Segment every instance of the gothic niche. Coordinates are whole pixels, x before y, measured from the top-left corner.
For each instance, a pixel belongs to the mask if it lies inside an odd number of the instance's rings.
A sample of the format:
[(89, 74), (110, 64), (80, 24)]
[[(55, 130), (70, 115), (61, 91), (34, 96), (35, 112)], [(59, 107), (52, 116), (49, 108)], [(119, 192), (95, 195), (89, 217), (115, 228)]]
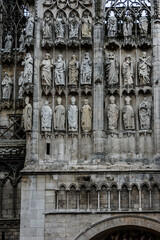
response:
[(149, 55), (147, 58), (147, 54), (146, 52), (142, 52), (141, 57), (139, 57), (138, 71), (139, 75), (139, 79), (140, 85), (146, 85), (151, 84), (150, 76), (151, 70), (151, 63)]
[(47, 95), (51, 92), (52, 84), (52, 70), (53, 66), (50, 55), (51, 54), (47, 53), (45, 54), (45, 58), (43, 59), (40, 68), (41, 66), (41, 75), (42, 87), (42, 91), (43, 91), (45, 95)]
[(23, 84), (24, 88), (24, 92), (26, 92), (28, 94), (30, 91), (32, 94), (33, 88), (33, 59), (30, 53), (26, 53), (24, 61), (22, 62), (22, 66), (24, 66), (23, 76), (24, 80)]
[(33, 40), (34, 36), (34, 18), (31, 13), (27, 21), (25, 29), (25, 46), (26, 44), (29, 48), (29, 46), (34, 44)]
[(82, 31), (81, 29), (82, 44), (91, 44), (92, 42), (92, 16), (90, 12), (86, 10), (86, 11), (83, 12), (82, 17)]
[(80, 27), (79, 14), (75, 11), (71, 11), (69, 17), (69, 30), (68, 28), (69, 36), (69, 46), (74, 45), (74, 46), (78, 46), (79, 42), (79, 25)]
[(91, 83), (92, 77), (92, 63), (89, 53), (87, 52), (82, 60), (81, 67), (81, 85), (91, 85), (92, 81)]
[(126, 105), (124, 106), (122, 111), (123, 115), (123, 119), (124, 129), (127, 130), (135, 130), (135, 116), (133, 108), (131, 105), (131, 99), (128, 95), (126, 98), (125, 96), (125, 101)]
[(65, 14), (61, 11), (60, 10), (57, 14), (55, 22), (55, 44), (58, 45), (60, 44), (65, 45), (66, 43), (65, 39), (66, 41), (66, 16), (64, 16)]
[(68, 127), (69, 131), (74, 132), (78, 131), (78, 108), (76, 104), (76, 99), (73, 95), (70, 100), (70, 105), (68, 107)]
[(62, 99), (61, 97), (57, 97), (56, 101), (56, 105), (54, 111), (54, 130), (57, 131), (65, 131), (65, 120), (66, 122), (65, 117), (66, 117), (65, 114), (65, 108), (62, 103)]
[(1, 87), (2, 85), (2, 100), (1, 107), (3, 108), (7, 107), (5, 108), (10, 108), (12, 105), (12, 101), (11, 101), (13, 86), (13, 81), (12, 79), (6, 71), (4, 74), (4, 76), (2, 80)]
[(79, 74), (79, 61), (77, 59), (76, 55), (72, 55), (71, 58), (71, 60), (69, 62), (69, 80), (68, 85), (75, 86), (79, 85), (78, 84)]
[(53, 16), (52, 12), (48, 11), (47, 10), (44, 14), (42, 25), (42, 47), (52, 47), (53, 43)]
[(51, 132), (52, 120), (52, 110), (50, 106), (49, 107), (49, 102), (47, 101), (46, 100), (43, 106), (42, 106), (40, 114), (41, 116), (41, 131), (44, 132)]
[(119, 65), (117, 59), (117, 58), (114, 52), (111, 52), (107, 54), (107, 57), (105, 63), (105, 70), (107, 82), (108, 85), (112, 87), (113, 86), (117, 85), (119, 81)]
[(142, 130), (150, 130), (151, 128), (151, 103), (149, 102), (147, 97), (144, 97), (143, 101), (140, 103), (139, 108), (139, 112), (140, 128)]

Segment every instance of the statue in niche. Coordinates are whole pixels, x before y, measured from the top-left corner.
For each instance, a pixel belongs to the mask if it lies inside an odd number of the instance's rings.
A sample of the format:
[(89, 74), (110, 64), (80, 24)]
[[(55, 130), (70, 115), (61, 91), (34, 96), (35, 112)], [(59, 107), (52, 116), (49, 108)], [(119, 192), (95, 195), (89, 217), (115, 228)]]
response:
[(69, 63), (69, 85), (77, 85), (78, 81), (79, 66), (79, 62), (77, 61), (77, 57), (74, 55), (72, 55), (71, 60)]
[(24, 72), (22, 71), (20, 76), (18, 82), (19, 89), (18, 98), (21, 99), (23, 98), (24, 90)]
[(44, 19), (42, 25), (42, 46), (45, 46), (45, 44), (49, 44), (47, 45), (52, 46), (53, 42), (53, 35), (52, 24), (53, 20), (50, 12), (46, 12), (44, 16)]
[(123, 24), (123, 33), (124, 37), (131, 37), (132, 36), (133, 24), (133, 19), (129, 14), (125, 16)]
[(19, 52), (24, 52), (25, 50), (25, 31), (26, 30), (22, 29), (21, 34), (19, 40)]
[(110, 16), (108, 19), (107, 29), (108, 31), (108, 37), (115, 37), (117, 33), (117, 18), (114, 16)]
[(58, 105), (55, 107), (54, 114), (54, 129), (57, 130), (61, 130), (61, 131), (65, 130), (65, 107), (61, 104), (62, 102), (62, 98), (58, 97), (57, 100)]
[(131, 57), (129, 54), (128, 56), (126, 56), (123, 62), (122, 68), (122, 72), (123, 76), (124, 85), (133, 85), (133, 77), (134, 79), (133, 71), (133, 67)]
[(89, 53), (85, 53), (85, 56), (82, 61), (81, 68), (81, 83), (82, 85), (86, 84), (91, 85), (92, 71), (92, 62), (90, 58)]
[(73, 95), (73, 97), (71, 97), (71, 105), (69, 105), (68, 110), (68, 119), (69, 131), (77, 131), (78, 129), (78, 107), (75, 105), (76, 99)]
[(46, 53), (45, 58), (42, 62), (41, 67), (41, 71), (42, 85), (47, 86), (51, 86), (52, 78), (52, 71), (51, 71), (53, 66), (51, 62), (50, 54), (48, 53)]
[(123, 118), (124, 126), (125, 130), (131, 130), (135, 129), (135, 124), (134, 115), (134, 111), (131, 105), (130, 104), (131, 98), (128, 96), (125, 98), (126, 104), (123, 109)]
[(34, 34), (34, 19), (32, 15), (29, 16), (31, 17), (29, 17), (27, 22), (26, 25), (25, 31), (26, 35), (26, 43), (29, 44), (32, 42)]
[(91, 131), (92, 125), (92, 110), (89, 104), (88, 103), (88, 99), (85, 99), (84, 102), (84, 104), (81, 110), (82, 114), (81, 122), (82, 130), (85, 131)]
[(138, 64), (139, 76), (140, 84), (144, 85), (146, 84), (150, 84), (150, 76), (151, 68), (151, 64), (149, 60), (150, 57), (147, 57), (147, 53), (146, 52), (142, 52), (142, 57), (139, 57), (139, 66)]
[(141, 35), (147, 36), (148, 32), (148, 20), (146, 16), (141, 16), (139, 20), (139, 24), (140, 32)]
[(92, 25), (91, 16), (90, 18), (89, 13), (85, 13), (82, 18), (82, 38), (91, 38), (92, 36)]
[(78, 38), (79, 32), (79, 21), (77, 19), (76, 14), (72, 12), (70, 17), (69, 20), (69, 37), (70, 39), (75, 38), (79, 39)]
[(7, 72), (5, 72), (4, 75), (4, 77), (2, 81), (2, 99), (6, 100), (10, 100), (11, 98), (12, 91), (12, 87), (13, 83), (12, 84), (12, 79), (9, 77)]
[(109, 52), (108, 57), (106, 61), (106, 76), (108, 81), (108, 85), (113, 85), (118, 84), (118, 63), (117, 61), (114, 53), (110, 53)]
[(55, 65), (55, 84), (58, 85), (65, 85), (65, 75), (66, 65), (64, 59), (63, 61), (63, 57), (60, 53), (58, 56), (58, 60), (57, 61), (54, 65)]
[(64, 40), (65, 36), (65, 23), (63, 18), (63, 14), (61, 13), (59, 13), (56, 20), (55, 25), (55, 27), (56, 39), (60, 39)]
[(30, 53), (27, 53), (25, 59), (22, 63), (23, 66), (24, 64), (24, 84), (30, 84), (32, 83), (33, 71), (33, 59)]
[(5, 38), (5, 44), (3, 52), (6, 53), (11, 53), (13, 44), (13, 36), (12, 38), (11, 32), (8, 32), (7, 36)]
[(28, 95), (25, 99), (25, 103), (26, 105), (24, 109), (23, 110), (23, 120), (24, 130), (27, 131), (31, 131), (32, 129), (32, 107), (30, 103), (29, 102), (29, 98)]
[(118, 117), (119, 113), (118, 107), (115, 103), (115, 98), (116, 97), (112, 96), (110, 98), (110, 103), (108, 107), (108, 129), (111, 130), (117, 130), (118, 121)]
[(41, 112), (41, 131), (44, 132), (49, 132), (51, 131), (52, 115), (52, 110), (50, 106), (49, 107), (49, 102), (47, 101), (45, 101), (45, 105), (43, 107), (42, 105)]
[(139, 108), (139, 114), (140, 122), (140, 126), (142, 130), (149, 130), (151, 127), (151, 106), (149, 102), (147, 101), (147, 97), (144, 97), (144, 100), (140, 103)]

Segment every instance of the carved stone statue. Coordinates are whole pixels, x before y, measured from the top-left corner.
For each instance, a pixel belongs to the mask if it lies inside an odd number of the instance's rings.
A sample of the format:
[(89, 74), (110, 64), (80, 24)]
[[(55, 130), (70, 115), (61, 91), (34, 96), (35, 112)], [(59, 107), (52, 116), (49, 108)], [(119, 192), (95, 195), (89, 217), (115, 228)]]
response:
[(119, 110), (118, 112), (118, 107), (115, 103), (115, 98), (116, 97), (112, 96), (110, 98), (110, 103), (108, 107), (108, 129), (111, 130), (117, 130), (118, 120), (118, 116), (119, 114), (118, 115)]
[(58, 13), (60, 14), (58, 15), (55, 23), (55, 27), (56, 39), (63, 39), (64, 41), (65, 35), (65, 24), (62, 13)]
[(69, 105), (68, 110), (68, 119), (69, 131), (77, 131), (78, 129), (78, 108), (75, 104), (76, 100), (74, 96), (72, 97), (71, 98), (71, 105)]
[(26, 34), (25, 33), (26, 37), (26, 43), (29, 44), (32, 42), (34, 34), (34, 19), (32, 15), (29, 16), (31, 17), (29, 17), (27, 22), (26, 25), (25, 32)]
[(45, 101), (45, 105), (43, 107), (42, 105), (41, 112), (41, 131), (44, 132), (49, 132), (51, 131), (52, 115), (52, 110), (49, 105), (48, 101)]
[(82, 18), (82, 38), (91, 38), (92, 36), (92, 23), (91, 18), (88, 13), (85, 13)]
[(53, 66), (51, 62), (50, 55), (49, 53), (46, 53), (45, 58), (42, 62), (41, 67), (41, 71), (42, 85), (47, 86), (51, 86), (52, 78), (52, 76), (51, 71)]
[(10, 32), (8, 32), (7, 36), (5, 38), (5, 46), (3, 52), (6, 53), (11, 53), (13, 44), (13, 38)]
[(147, 97), (144, 97), (144, 100), (140, 103), (139, 108), (139, 112), (140, 126), (142, 130), (149, 130), (151, 127), (151, 106), (149, 102), (147, 101)]
[(132, 36), (133, 24), (133, 19), (130, 15), (126, 15), (124, 19), (123, 26), (123, 33), (124, 37), (131, 37)]
[(82, 61), (81, 68), (81, 84), (84, 84), (82, 85), (86, 84), (91, 85), (92, 71), (92, 62), (90, 58), (89, 53), (85, 53), (85, 56)]
[(10, 100), (11, 99), (12, 89), (12, 84), (13, 86), (12, 80), (5, 71), (4, 76), (4, 77), (2, 81), (2, 98), (6, 100)]
[(145, 52), (143, 52), (142, 55), (142, 57), (139, 57), (139, 66), (138, 64), (139, 76), (140, 84), (144, 84), (143, 85), (151, 83), (150, 82), (150, 78), (151, 64), (149, 60), (150, 57), (147, 57), (147, 53)]
[(78, 63), (77, 59), (75, 55), (72, 55), (71, 60), (69, 63), (69, 85), (77, 85), (78, 81), (79, 67), (79, 61)]
[(79, 33), (79, 23), (76, 17), (75, 13), (72, 13), (69, 19), (69, 37), (70, 39), (75, 38), (77, 38), (78, 40), (79, 35), (78, 37)]
[(61, 131), (65, 130), (65, 107), (60, 103), (62, 103), (62, 99), (59, 97), (58, 96), (57, 101), (58, 105), (55, 107), (54, 114), (54, 129), (57, 130), (61, 130)]
[(81, 122), (82, 130), (85, 131), (91, 131), (92, 125), (92, 110), (89, 104), (88, 103), (88, 99), (85, 99), (84, 101), (84, 105), (81, 110), (82, 114)]
[(113, 85), (118, 84), (118, 63), (117, 61), (114, 53), (110, 53), (108, 56), (108, 58), (106, 60), (106, 73), (107, 81), (109, 85)]
[(53, 31), (52, 26), (53, 20), (50, 12), (46, 12), (44, 18), (42, 25), (42, 46), (45, 46), (47, 44), (50, 46), (52, 46), (53, 42)]
[(19, 40), (19, 52), (24, 52), (25, 50), (25, 31), (26, 30), (22, 29), (21, 34)]
[(107, 29), (108, 31), (108, 37), (115, 37), (117, 33), (117, 18), (114, 16), (110, 16), (108, 19)]
[(26, 105), (23, 111), (23, 120), (24, 130), (27, 131), (31, 131), (32, 129), (32, 107), (30, 103), (29, 104), (29, 99), (28, 95), (25, 99), (25, 103)]
[(22, 71), (18, 81), (19, 89), (18, 98), (21, 99), (23, 98), (24, 90), (24, 72)]
[(139, 20), (139, 22), (140, 34), (146, 36), (148, 32), (148, 20), (146, 16), (141, 16)]
[(66, 65), (64, 59), (63, 61), (63, 57), (60, 53), (58, 56), (58, 60), (57, 61), (54, 65), (55, 65), (55, 84), (58, 85), (65, 85), (65, 75)]
[(127, 56), (126, 56), (123, 62), (122, 69), (123, 79), (124, 85), (132, 85), (133, 83), (133, 77), (134, 79), (133, 72), (133, 67), (131, 59), (131, 56), (129, 55)]
[(126, 104), (123, 109), (123, 121), (125, 130), (131, 130), (135, 129), (135, 124), (134, 115), (134, 111), (131, 105), (130, 104), (131, 98), (128, 96), (125, 98)]
[(33, 59), (30, 53), (27, 53), (25, 59), (22, 63), (23, 66), (24, 64), (24, 84), (32, 83), (33, 71)]

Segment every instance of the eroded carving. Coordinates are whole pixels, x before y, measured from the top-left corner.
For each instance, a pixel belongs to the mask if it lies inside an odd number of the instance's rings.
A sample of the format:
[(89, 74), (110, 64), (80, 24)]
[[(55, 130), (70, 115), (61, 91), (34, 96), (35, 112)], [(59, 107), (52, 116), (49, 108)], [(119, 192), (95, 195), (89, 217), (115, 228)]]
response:
[(64, 43), (65, 39), (65, 27), (66, 27), (63, 14), (60, 12), (57, 16), (55, 24), (55, 31), (56, 37), (56, 41), (57, 45), (59, 43)]
[(45, 58), (42, 62), (41, 67), (41, 73), (42, 85), (45, 86), (51, 86), (52, 82), (52, 68), (53, 66), (51, 61), (50, 54), (48, 53), (46, 53)]
[(91, 61), (89, 53), (85, 53), (85, 56), (82, 61), (81, 68), (81, 84), (84, 85), (86, 84), (91, 85), (92, 71), (92, 61)]
[(133, 66), (132, 62), (131, 57), (129, 54), (128, 56), (126, 56), (123, 62), (122, 69), (123, 79), (124, 85), (133, 85), (133, 81), (134, 77), (133, 72)]
[(146, 52), (142, 52), (142, 57), (139, 57), (139, 64), (138, 68), (139, 72), (139, 78), (140, 84), (144, 85), (146, 84), (150, 84), (151, 81), (150, 80), (151, 64), (151, 62), (149, 60), (150, 57), (147, 57), (147, 53)]
[(89, 40), (92, 36), (92, 19), (89, 14), (90, 13), (86, 12), (83, 14), (82, 21), (82, 38), (89, 38)]
[(12, 87), (13, 83), (11, 77), (10, 78), (7, 72), (5, 72), (4, 75), (4, 77), (2, 81), (2, 99), (6, 100), (10, 100), (11, 98), (12, 91)]
[(23, 66), (24, 64), (24, 84), (28, 84), (32, 83), (33, 73), (33, 59), (30, 53), (27, 53), (25, 59), (22, 63)]
[(69, 85), (77, 85), (78, 81), (79, 69), (79, 62), (77, 61), (77, 57), (74, 55), (72, 55), (71, 60), (69, 63)]
[(147, 36), (148, 30), (148, 20), (146, 16), (141, 16), (139, 20), (139, 22), (140, 34), (144, 36)]
[(22, 71), (18, 81), (19, 90), (18, 97), (19, 99), (23, 99), (24, 95), (23, 97), (24, 91), (24, 72)]
[(113, 85), (118, 84), (118, 63), (117, 61), (114, 53), (109, 53), (107, 58), (106, 61), (106, 74), (108, 85)]
[(60, 53), (58, 56), (58, 58), (57, 63), (56, 61), (54, 65), (55, 67), (55, 84), (58, 85), (65, 85), (65, 77), (66, 65), (64, 59), (63, 61), (63, 57)]
[(69, 131), (77, 131), (78, 129), (78, 107), (75, 105), (76, 99), (73, 95), (73, 97), (71, 97), (71, 105), (69, 105), (68, 110), (68, 123)]
[(47, 44), (50, 48), (53, 44), (53, 20), (52, 13), (48, 11), (46, 13), (45, 11), (44, 18), (42, 25), (42, 47), (47, 46)]
[(25, 44), (29, 46), (33, 43), (34, 29), (34, 18), (31, 14), (29, 18), (28, 19), (28, 20), (26, 24), (25, 33)]
[(5, 38), (5, 45), (3, 51), (4, 53), (8, 53), (7, 54), (12, 52), (13, 40), (13, 36), (12, 38), (11, 32), (8, 32), (7, 36)]
[(139, 108), (139, 114), (140, 124), (140, 128), (143, 130), (150, 130), (151, 126), (151, 104), (148, 102), (147, 97), (144, 97), (144, 100), (140, 103)]
[(132, 16), (128, 13), (125, 17), (124, 19), (123, 26), (123, 33), (124, 37), (131, 37), (132, 36), (133, 24), (133, 20)]
[(135, 129), (135, 124), (134, 115), (134, 111), (131, 105), (130, 104), (131, 99), (128, 95), (125, 99), (126, 104), (123, 108), (123, 121), (125, 130), (131, 130)]
[(44, 132), (49, 132), (51, 131), (52, 115), (52, 110), (50, 106), (49, 105), (48, 101), (45, 101), (45, 105), (43, 107), (42, 105), (41, 112), (41, 131)]
[(84, 102), (84, 104), (81, 110), (82, 114), (81, 122), (81, 126), (83, 131), (91, 131), (92, 127), (92, 110), (89, 104), (88, 103), (88, 99), (85, 99)]
[(54, 129), (60, 131), (58, 130), (63, 131), (65, 130), (65, 107), (61, 104), (62, 102), (62, 98), (58, 97), (57, 100), (58, 105), (55, 107), (54, 114)]
[(110, 103), (107, 110), (108, 110), (108, 129), (111, 130), (117, 130), (118, 121), (118, 117), (119, 113), (118, 107), (115, 103), (115, 98), (116, 97), (112, 96), (110, 98)]
[(24, 129), (26, 131), (31, 131), (32, 129), (32, 107), (30, 103), (29, 104), (29, 99), (28, 95), (25, 99), (25, 105), (26, 105), (24, 109), (23, 110), (23, 117), (22, 117)]
[(109, 16), (108, 19), (107, 27), (108, 33), (108, 37), (116, 37), (117, 33), (117, 18), (114, 16)]

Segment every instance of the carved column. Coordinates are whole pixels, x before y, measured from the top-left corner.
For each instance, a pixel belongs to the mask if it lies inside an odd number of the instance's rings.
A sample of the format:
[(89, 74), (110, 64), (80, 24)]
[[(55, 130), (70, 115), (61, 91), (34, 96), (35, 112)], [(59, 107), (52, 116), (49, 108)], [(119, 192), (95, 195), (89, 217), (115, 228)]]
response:
[(160, 58), (159, 60), (160, 52), (160, 10), (159, 5), (160, 7), (160, 1), (158, 0), (157, 1), (157, 3), (155, 3), (154, 10), (154, 15), (152, 27), (152, 31), (153, 35), (152, 34), (153, 40), (153, 78), (154, 98), (154, 140), (155, 154), (160, 154), (160, 111)]
[(129, 193), (129, 210), (130, 212), (132, 207), (131, 206), (131, 197), (132, 199), (131, 193), (132, 189), (130, 188), (128, 189)]
[(121, 211), (121, 190), (119, 188), (118, 193), (118, 210)]
[(80, 191), (77, 191), (77, 209), (79, 212), (80, 206)]
[(100, 190), (98, 190), (98, 207), (97, 211), (100, 211)]
[(139, 211), (142, 211), (142, 196), (141, 189), (139, 189)]
[(90, 205), (89, 207), (90, 203), (89, 205), (90, 201), (90, 192), (91, 191), (87, 190), (87, 211), (91, 210), (90, 209)]
[[(93, 125), (94, 135), (94, 148), (95, 158), (100, 158), (101, 160), (103, 153), (104, 149), (103, 148), (103, 140), (104, 120), (104, 91), (103, 78), (104, 74), (103, 73), (104, 71), (103, 66), (104, 60), (103, 53), (104, 33), (103, 22), (103, 18), (99, 15), (97, 15), (96, 21), (94, 27), (94, 33), (93, 37), (94, 41), (94, 77), (93, 75), (94, 81), (94, 115), (93, 119), (94, 119)], [(106, 2), (101, 0), (99, 2), (98, 0), (99, 11), (101, 8), (102, 14), (105, 7), (102, 5)]]
[(110, 207), (111, 203), (110, 200), (111, 202), (111, 189), (108, 189), (108, 211), (111, 211), (111, 205)]

